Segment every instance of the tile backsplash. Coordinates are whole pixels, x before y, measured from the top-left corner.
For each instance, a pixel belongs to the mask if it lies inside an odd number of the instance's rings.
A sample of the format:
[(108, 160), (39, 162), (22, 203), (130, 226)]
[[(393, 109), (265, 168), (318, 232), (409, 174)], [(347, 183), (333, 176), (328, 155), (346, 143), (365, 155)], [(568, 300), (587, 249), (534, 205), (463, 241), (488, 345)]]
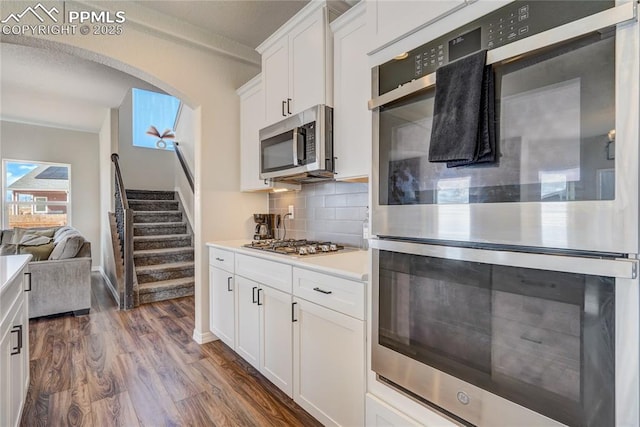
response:
[[(329, 181), (311, 184), (304, 184), (301, 191), (293, 192), (271, 193), (269, 197), (269, 213), (280, 214), (286, 227), (286, 238), (318, 240), (325, 240), (347, 245), (361, 247), (363, 242), (362, 235), (363, 222), (367, 214), (368, 198), (368, 183), (353, 183)], [(294, 219), (285, 218), (289, 205), (294, 205)], [(279, 238), (284, 238), (284, 227), (281, 225)]]

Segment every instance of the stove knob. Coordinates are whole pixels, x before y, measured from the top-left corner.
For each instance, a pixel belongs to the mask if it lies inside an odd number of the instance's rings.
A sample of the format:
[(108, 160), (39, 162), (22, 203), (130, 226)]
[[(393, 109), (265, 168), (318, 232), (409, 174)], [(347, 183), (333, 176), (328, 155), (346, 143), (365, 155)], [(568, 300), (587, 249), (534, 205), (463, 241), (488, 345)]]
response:
[(322, 244), (324, 245), (320, 245), (320, 248), (322, 252), (329, 252), (330, 250), (330, 246), (326, 244)]
[(335, 244), (330, 244), (329, 246), (329, 250), (332, 251), (337, 251), (338, 249), (337, 245)]
[(309, 254), (315, 254), (317, 251), (315, 246), (308, 246), (307, 250)]
[(301, 255), (306, 255), (308, 254), (307, 249), (306, 247), (300, 247), (298, 250), (298, 254)]

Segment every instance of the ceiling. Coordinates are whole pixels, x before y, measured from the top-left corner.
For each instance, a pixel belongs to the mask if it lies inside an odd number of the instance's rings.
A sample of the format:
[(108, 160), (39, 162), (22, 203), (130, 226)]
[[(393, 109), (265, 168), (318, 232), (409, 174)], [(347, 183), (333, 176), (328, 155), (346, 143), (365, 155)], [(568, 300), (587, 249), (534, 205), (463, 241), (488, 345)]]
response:
[[(0, 43), (0, 119), (94, 132), (98, 132), (108, 108), (118, 107), (128, 90), (133, 87), (160, 91), (153, 86), (134, 77), (103, 65), (66, 54), (20, 45)], [(122, 8), (128, 5), (139, 15), (148, 11), (150, 16), (167, 18), (166, 23), (178, 22), (201, 33), (232, 41), (251, 51), (304, 6), (309, 0), (269, 0), (161, 1), (151, 0), (132, 2), (111, 2)]]
[(228, 0), (224, 1), (216, 0), (182, 1), (150, 0), (142, 3), (143, 6), (193, 25), (202, 29), (228, 38), (250, 47), (255, 48), (270, 35), (303, 7), (310, 0)]

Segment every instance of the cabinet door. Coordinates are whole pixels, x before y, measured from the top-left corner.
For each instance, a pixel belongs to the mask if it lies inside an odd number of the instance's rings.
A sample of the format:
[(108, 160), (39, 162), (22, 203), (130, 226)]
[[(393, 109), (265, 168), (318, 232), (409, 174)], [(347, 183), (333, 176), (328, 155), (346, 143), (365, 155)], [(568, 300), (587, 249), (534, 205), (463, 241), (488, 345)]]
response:
[(297, 306), (295, 315), (297, 320), (294, 324), (294, 400), (325, 425), (340, 425), (349, 426), (364, 425), (365, 411), (365, 326), (363, 321), (297, 298), (293, 298)]
[(290, 66), (289, 87), (289, 96), (292, 100), (290, 111), (294, 114), (318, 104), (326, 103), (332, 105), (332, 101), (326, 99), (327, 78), (331, 82), (331, 76), (327, 75), (327, 66), (332, 63), (332, 58), (328, 57), (328, 52), (332, 54), (326, 42), (326, 9), (322, 8), (299, 24), (289, 35), (289, 62)]
[[(0, 340), (0, 426), (18, 426), (28, 384), (25, 384), (28, 374), (28, 328), (28, 321), (24, 301), (22, 297), (12, 308), (2, 328)], [(16, 348), (19, 354), (12, 354)], [(17, 346), (21, 339), (22, 347)]]
[[(373, 427), (418, 427), (420, 424), (412, 420), (397, 410), (372, 395), (368, 394), (366, 397), (366, 426)], [(445, 422), (440, 425), (450, 425)]]
[(261, 365), (260, 372), (289, 396), (292, 397), (293, 388), (292, 379), (292, 298), (290, 294), (263, 285), (259, 290), (259, 302), (261, 310), (261, 353), (260, 361)]
[(258, 370), (260, 369), (259, 359), (260, 349), (260, 325), (259, 308), (257, 298), (259, 284), (243, 277), (237, 276), (236, 281), (237, 305), (237, 344), (236, 349), (237, 353)]
[(265, 126), (269, 125), (281, 120), (288, 115), (286, 102), (288, 97), (289, 65), (288, 40), (285, 36), (284, 38), (272, 46), (262, 54), (262, 71), (264, 98), (264, 110)]
[[(371, 113), (368, 109), (367, 102), (371, 96), (370, 71), (367, 54), (367, 37), (364, 4), (353, 7), (357, 16), (334, 32), (334, 151), (336, 158), (336, 179), (342, 180), (349, 179), (368, 179), (371, 162)], [(339, 19), (349, 18), (344, 16)]]
[(244, 94), (241, 98), (240, 110), (241, 124), (241, 130), (240, 134), (241, 142), (241, 191), (248, 191), (265, 190), (271, 188), (272, 186), (259, 178), (260, 171), (259, 130), (264, 126), (264, 94), (261, 84), (257, 84), (249, 91)]
[(234, 278), (232, 274), (214, 267), (210, 267), (210, 326), (213, 333), (226, 344), (233, 349), (235, 349), (235, 328), (234, 324), (235, 320), (234, 299)]
[(11, 406), (12, 398), (11, 377), (11, 356), (11, 352), (14, 345), (14, 335), (11, 331), (12, 325), (9, 319), (2, 327), (0, 331), (0, 426), (9, 426), (13, 425), (12, 419)]

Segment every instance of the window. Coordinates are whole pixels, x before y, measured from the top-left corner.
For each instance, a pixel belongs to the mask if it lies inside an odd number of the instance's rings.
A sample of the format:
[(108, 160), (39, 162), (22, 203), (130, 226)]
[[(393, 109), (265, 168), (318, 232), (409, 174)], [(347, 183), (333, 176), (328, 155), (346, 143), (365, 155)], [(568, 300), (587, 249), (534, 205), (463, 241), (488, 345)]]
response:
[(5, 228), (24, 227), (43, 227), (63, 225), (69, 224), (70, 200), (70, 165), (25, 161), (3, 160), (3, 186), (5, 195), (3, 208)]
[[(134, 146), (167, 150), (174, 150), (173, 140), (174, 136), (173, 132), (177, 115), (179, 110), (180, 100), (172, 96), (164, 94), (134, 88), (132, 92), (133, 104), (133, 133), (132, 138)], [(154, 129), (153, 135), (148, 132)]]

